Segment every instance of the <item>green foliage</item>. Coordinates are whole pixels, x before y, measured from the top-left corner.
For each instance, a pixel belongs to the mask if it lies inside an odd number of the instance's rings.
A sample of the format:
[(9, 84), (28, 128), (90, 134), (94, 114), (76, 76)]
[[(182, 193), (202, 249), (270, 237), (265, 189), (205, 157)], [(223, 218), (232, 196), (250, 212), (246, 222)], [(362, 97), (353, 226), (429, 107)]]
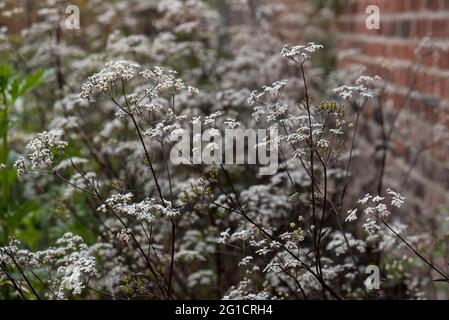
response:
[(17, 72), (13, 69), (11, 65), (7, 64), (0, 64), (0, 88), (2, 96), (2, 102), (3, 106), (8, 107), (13, 106), (17, 99), (23, 96), (29, 92), (29, 91), (38, 86), (42, 83), (47, 73), (42, 70), (38, 70), (28, 75), (22, 75)]
[[(2, 242), (6, 241), (9, 234), (10, 230), (15, 230), (29, 214), (37, 210), (37, 206), (35, 202), (30, 200), (25, 201), (22, 196), (22, 191), (17, 184), (16, 170), (12, 167), (13, 159), (10, 159), (10, 147), (8, 138), (8, 134), (10, 127), (10, 113), (16, 102), (34, 88), (40, 85), (44, 80), (46, 72), (42, 70), (38, 70), (28, 75), (23, 75), (18, 72), (9, 64), (0, 64), (0, 137), (1, 141), (0, 156), (0, 163), (6, 166), (0, 171), (1, 185), (0, 218), (0, 238)], [(10, 194), (14, 191), (14, 195)]]

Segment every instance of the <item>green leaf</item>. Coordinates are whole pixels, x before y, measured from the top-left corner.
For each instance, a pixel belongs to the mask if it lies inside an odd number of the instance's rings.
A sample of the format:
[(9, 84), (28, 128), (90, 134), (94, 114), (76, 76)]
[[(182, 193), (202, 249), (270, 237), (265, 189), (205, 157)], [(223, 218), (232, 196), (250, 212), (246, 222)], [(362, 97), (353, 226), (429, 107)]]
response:
[(19, 93), (20, 83), (21, 81), (19, 77), (14, 77), (12, 81), (10, 81), (10, 85), (9, 87), (8, 94), (10, 101), (9, 101), (11, 105), (15, 103), (16, 99), (20, 96)]
[(15, 208), (13, 214), (9, 216), (7, 220), (8, 226), (9, 227), (13, 230), (17, 228), (22, 222), (23, 224), (23, 219), (28, 215), (32, 213), (39, 208), (37, 202), (32, 200), (27, 200), (29, 201), (26, 201), (17, 208)]
[(0, 88), (2, 88), (2, 90), (7, 87), (9, 80), (13, 74), (13, 70), (10, 64), (0, 64)]
[(18, 92), (18, 96), (22, 96), (28, 92), (30, 90), (39, 85), (43, 82), (46, 72), (43, 70), (37, 70), (29, 75), (25, 77), (25, 78), (20, 85), (20, 88)]

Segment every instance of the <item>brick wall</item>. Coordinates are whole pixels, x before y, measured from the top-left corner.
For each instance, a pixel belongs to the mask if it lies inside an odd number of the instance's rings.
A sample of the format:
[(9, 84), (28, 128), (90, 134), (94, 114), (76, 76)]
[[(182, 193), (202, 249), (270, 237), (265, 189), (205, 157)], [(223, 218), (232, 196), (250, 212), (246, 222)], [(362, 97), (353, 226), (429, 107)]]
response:
[[(348, 0), (335, 20), (337, 57), (339, 68), (347, 68), (353, 64), (360, 64), (367, 67), (367, 74), (378, 75), (387, 81), (390, 92), (387, 99), (393, 110), (402, 104), (412, 84), (414, 89), (406, 103), (398, 123), (397, 133), (393, 142), (393, 152), (388, 159), (386, 183), (396, 184), (398, 188), (404, 188), (411, 193), (410, 199), (419, 207), (425, 206), (431, 210), (449, 203), (449, 154), (447, 140), (435, 143), (436, 128), (440, 125), (449, 128), (445, 118), (449, 113), (449, 49), (449, 0)], [(374, 115), (372, 121), (363, 125), (363, 135), (368, 143), (364, 143), (362, 155), (377, 158), (375, 150), (379, 128)], [(380, 9), (380, 30), (368, 30), (364, 24), (368, 15), (364, 12), (368, 5), (377, 5)], [(436, 47), (428, 50), (425, 58), (420, 58), (415, 55), (415, 50), (424, 37), (430, 37)], [(410, 177), (404, 187), (404, 174), (410, 171)]]

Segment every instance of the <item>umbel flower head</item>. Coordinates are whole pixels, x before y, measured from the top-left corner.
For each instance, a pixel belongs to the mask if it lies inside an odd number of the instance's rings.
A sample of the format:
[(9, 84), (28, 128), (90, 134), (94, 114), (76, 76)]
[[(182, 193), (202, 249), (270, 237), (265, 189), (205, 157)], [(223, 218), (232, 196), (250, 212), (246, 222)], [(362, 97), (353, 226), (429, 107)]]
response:
[[(166, 207), (156, 202), (156, 200), (148, 198), (140, 202), (129, 204), (133, 197), (132, 193), (127, 193), (125, 194), (112, 194), (101, 206), (97, 208), (98, 212), (106, 213), (108, 210), (112, 210), (118, 213), (135, 217), (139, 221), (144, 220), (151, 223), (158, 217), (166, 217), (170, 218), (179, 214), (179, 210)], [(165, 200), (167, 204), (170, 202)]]
[(289, 59), (296, 63), (300, 64), (304, 64), (310, 57), (314, 52), (318, 50), (323, 48), (323, 46), (318, 44), (313, 43), (315, 42), (311, 42), (306, 45), (298, 45), (291, 47), (287, 45), (284, 46), (281, 52), (281, 56)]
[(46, 250), (34, 252), (27, 250), (18, 240), (13, 240), (7, 245), (0, 248), (0, 263), (13, 267), (17, 263), (25, 269), (32, 268), (38, 268), (47, 270), (52, 276), (46, 281), (45, 285), (50, 288), (56, 299), (65, 299), (72, 295), (77, 295), (81, 294), (89, 280), (97, 276), (96, 264), (96, 260), (94, 256), (95, 249), (86, 245), (81, 237), (68, 232), (56, 241), (56, 246), (50, 247)]
[[(30, 152), (28, 156), (31, 162), (31, 169), (33, 170), (46, 169), (52, 166), (55, 152), (63, 152), (68, 143), (63, 140), (64, 131), (58, 129), (56, 130), (45, 131), (39, 134), (32, 140), (28, 143), (26, 147)], [(26, 166), (25, 159), (22, 157), (15, 162), (14, 166), (17, 170), (17, 173), (19, 177), (29, 172)]]
[(349, 101), (354, 108), (358, 110), (364, 106), (368, 99), (373, 98), (375, 94), (372, 88), (380, 82), (381, 78), (377, 76), (373, 77), (365, 76), (361, 76), (356, 80), (355, 84), (351, 86), (347, 85), (344, 85), (337, 88), (333, 89), (333, 93), (340, 97), (342, 99)]
[(82, 84), (82, 90), (80, 94), (80, 97), (87, 100), (91, 99), (95, 94), (99, 92), (106, 93), (110, 89), (112, 85), (118, 81), (128, 81), (132, 79), (135, 75), (135, 70), (141, 66), (136, 63), (130, 61), (122, 60), (120, 61), (111, 61), (107, 63), (104, 69), (88, 78), (86, 82)]

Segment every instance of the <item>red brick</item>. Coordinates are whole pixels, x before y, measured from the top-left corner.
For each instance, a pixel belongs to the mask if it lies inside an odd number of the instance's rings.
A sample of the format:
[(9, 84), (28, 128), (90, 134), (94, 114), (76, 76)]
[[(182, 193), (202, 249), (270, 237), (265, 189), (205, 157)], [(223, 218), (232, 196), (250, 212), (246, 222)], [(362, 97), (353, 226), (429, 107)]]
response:
[(416, 36), (419, 37), (423, 37), (428, 36), (431, 32), (430, 25), (430, 21), (426, 19), (420, 19), (415, 22), (417, 24), (415, 37)]
[(423, 0), (408, 0), (409, 4), (409, 10), (412, 11), (418, 11), (422, 9), (423, 5)]
[(432, 35), (435, 37), (444, 38), (448, 38), (449, 30), (449, 18), (445, 18), (447, 19), (439, 19), (431, 21), (431, 25)]
[(443, 78), (445, 79), (441, 79), (440, 84), (440, 89), (442, 97), (449, 101), (449, 79), (447, 78)]

